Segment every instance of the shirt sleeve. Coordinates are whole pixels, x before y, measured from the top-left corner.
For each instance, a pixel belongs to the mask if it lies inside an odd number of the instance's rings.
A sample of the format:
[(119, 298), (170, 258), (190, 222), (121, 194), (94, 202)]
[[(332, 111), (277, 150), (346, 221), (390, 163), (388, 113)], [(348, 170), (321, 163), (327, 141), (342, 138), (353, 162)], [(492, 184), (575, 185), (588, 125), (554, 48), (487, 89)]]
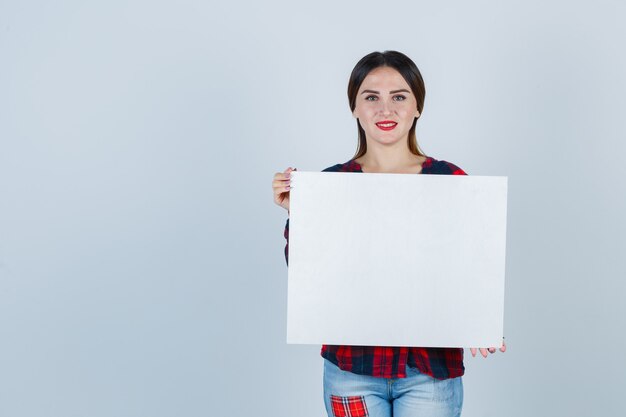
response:
[(289, 236), (289, 217), (286, 222), (285, 228), (284, 231), (284, 236), (286, 240), (286, 244), (284, 252), (285, 254), (285, 258), (287, 266), (288, 266), (288, 256)]
[(468, 175), (464, 170), (454, 164), (447, 162), (446, 163), (450, 170), (452, 175)]

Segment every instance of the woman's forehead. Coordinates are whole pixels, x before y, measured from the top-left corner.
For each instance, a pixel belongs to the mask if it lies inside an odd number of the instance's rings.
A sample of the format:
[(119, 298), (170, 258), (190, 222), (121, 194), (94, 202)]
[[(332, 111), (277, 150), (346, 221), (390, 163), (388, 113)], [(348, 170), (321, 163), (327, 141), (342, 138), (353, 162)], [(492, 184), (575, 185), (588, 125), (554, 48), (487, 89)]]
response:
[(390, 67), (378, 67), (368, 73), (360, 87), (360, 90), (367, 89), (373, 89), (377, 86), (382, 89), (388, 88), (392, 90), (399, 88), (409, 88), (409, 85), (399, 72), (395, 69)]

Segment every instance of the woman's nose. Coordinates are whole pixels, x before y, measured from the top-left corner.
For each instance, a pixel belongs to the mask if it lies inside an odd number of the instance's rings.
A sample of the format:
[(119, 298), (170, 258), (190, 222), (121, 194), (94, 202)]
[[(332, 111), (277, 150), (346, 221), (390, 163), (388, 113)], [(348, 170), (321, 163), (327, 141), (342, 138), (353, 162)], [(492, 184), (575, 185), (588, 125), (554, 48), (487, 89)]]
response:
[(380, 113), (384, 115), (390, 115), (392, 112), (391, 103), (383, 100), (381, 102)]

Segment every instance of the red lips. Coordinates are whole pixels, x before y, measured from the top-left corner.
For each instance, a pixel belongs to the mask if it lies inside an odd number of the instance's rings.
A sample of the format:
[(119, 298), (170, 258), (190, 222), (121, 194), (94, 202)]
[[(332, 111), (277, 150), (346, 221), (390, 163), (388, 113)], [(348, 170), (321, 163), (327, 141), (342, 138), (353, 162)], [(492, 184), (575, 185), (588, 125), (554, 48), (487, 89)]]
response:
[(393, 121), (389, 120), (384, 120), (386, 121), (381, 121), (376, 123), (376, 126), (380, 129), (386, 131), (388, 131), (393, 129), (396, 127), (397, 123)]

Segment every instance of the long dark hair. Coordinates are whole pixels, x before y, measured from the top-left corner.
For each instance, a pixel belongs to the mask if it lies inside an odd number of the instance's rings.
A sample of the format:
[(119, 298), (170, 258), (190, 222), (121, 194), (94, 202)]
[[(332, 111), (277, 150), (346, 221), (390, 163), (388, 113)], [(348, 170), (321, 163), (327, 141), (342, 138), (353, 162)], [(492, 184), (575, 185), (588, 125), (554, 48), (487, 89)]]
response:
[[(358, 91), (363, 81), (370, 72), (375, 69), (381, 67), (391, 67), (398, 71), (409, 85), (417, 101), (417, 108), (421, 116), (424, 105), (425, 91), (424, 82), (420, 72), (415, 63), (408, 56), (396, 51), (389, 50), (382, 52), (372, 52), (361, 59), (354, 68), (350, 76), (347, 92), (351, 111), (355, 109)], [(425, 156), (418, 145), (415, 133), (417, 119), (416, 117), (408, 134), (408, 147), (411, 153), (421, 156)], [(366, 153), (367, 149), (365, 132), (357, 119), (357, 124), (359, 140), (357, 150), (353, 159), (358, 158)]]

